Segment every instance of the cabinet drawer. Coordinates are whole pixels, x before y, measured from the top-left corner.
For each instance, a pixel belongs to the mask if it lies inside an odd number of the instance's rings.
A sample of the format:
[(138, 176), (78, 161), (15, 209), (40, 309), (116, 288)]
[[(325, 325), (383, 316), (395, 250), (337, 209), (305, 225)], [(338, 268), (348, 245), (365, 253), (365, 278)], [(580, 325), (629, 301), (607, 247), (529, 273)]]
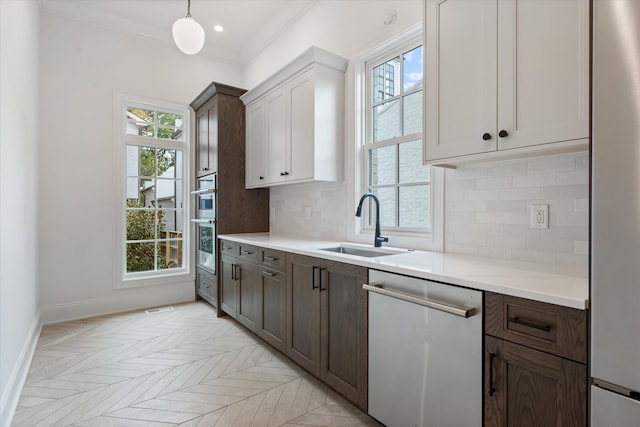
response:
[(254, 246), (242, 244), (239, 244), (238, 247), (239, 259), (245, 260), (250, 262), (257, 263), (258, 261), (258, 248)]
[(588, 311), (581, 310), (504, 295), (485, 292), (485, 333), (497, 337), (586, 364), (587, 356), (587, 319)]
[(220, 246), (220, 250), (221, 254), (229, 255), (230, 256), (237, 257), (238, 255), (238, 244), (235, 242), (225, 240), (221, 240)]
[(200, 295), (204, 294), (209, 297), (215, 300), (217, 296), (216, 277), (208, 272), (204, 271), (200, 269), (196, 269), (196, 284), (197, 290)]
[(284, 271), (285, 267), (285, 253), (280, 251), (270, 249), (260, 248), (259, 251), (259, 263), (263, 266), (281, 271)]

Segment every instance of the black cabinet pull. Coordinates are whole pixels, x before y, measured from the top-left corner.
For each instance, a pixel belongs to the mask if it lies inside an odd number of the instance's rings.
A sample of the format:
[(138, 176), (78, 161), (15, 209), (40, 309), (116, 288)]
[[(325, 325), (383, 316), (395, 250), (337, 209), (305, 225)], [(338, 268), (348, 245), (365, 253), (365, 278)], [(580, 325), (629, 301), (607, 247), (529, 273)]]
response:
[(268, 271), (263, 271), (263, 275), (270, 277), (273, 277), (277, 275), (276, 273), (272, 273)]
[(279, 259), (275, 257), (265, 256), (263, 258), (264, 260), (273, 262), (278, 260)]
[(263, 176), (259, 176), (259, 179), (262, 180), (265, 178)]
[(491, 134), (489, 133), (485, 133), (482, 135), (482, 139), (485, 141), (491, 140), (492, 138)]
[(520, 319), (517, 317), (508, 317), (508, 322), (516, 323), (517, 324), (528, 327), (540, 330), (547, 332), (550, 332), (552, 326), (548, 325), (542, 325), (527, 321)]
[(498, 136), (502, 138), (504, 138), (508, 136), (509, 135), (507, 131), (505, 130), (500, 130)]
[(236, 280), (235, 273), (235, 266), (237, 265), (233, 264), (231, 266), (231, 278), (232, 280)]
[(245, 255), (249, 255), (253, 254), (253, 252), (245, 250), (241, 250), (241, 253)]
[(320, 268), (319, 271), (319, 291), (321, 292), (326, 290), (326, 288), (323, 288), (322, 285), (322, 273), (327, 269), (323, 268)]
[(315, 283), (315, 279), (316, 275), (315, 276), (316, 269), (320, 268), (319, 267), (313, 266), (312, 269), (312, 290), (314, 290), (318, 288)]
[(488, 392), (489, 396), (493, 396), (496, 390), (494, 387), (494, 360), (497, 354), (489, 353), (489, 377), (488, 382), (489, 380)]
[(289, 172), (283, 171), (285, 172), (281, 172), (280, 175), (281, 176), (285, 176), (289, 175)]

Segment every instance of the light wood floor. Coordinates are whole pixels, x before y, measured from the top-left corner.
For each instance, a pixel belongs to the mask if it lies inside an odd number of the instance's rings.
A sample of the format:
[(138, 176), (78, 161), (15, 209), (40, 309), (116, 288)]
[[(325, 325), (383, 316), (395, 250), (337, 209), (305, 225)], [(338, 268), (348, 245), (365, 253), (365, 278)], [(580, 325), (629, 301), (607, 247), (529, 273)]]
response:
[(229, 318), (216, 318), (212, 308), (204, 302), (174, 305), (174, 310), (149, 314), (142, 311), (94, 318), (47, 326), (43, 329), (12, 426), (207, 426), (379, 426), (379, 425)]

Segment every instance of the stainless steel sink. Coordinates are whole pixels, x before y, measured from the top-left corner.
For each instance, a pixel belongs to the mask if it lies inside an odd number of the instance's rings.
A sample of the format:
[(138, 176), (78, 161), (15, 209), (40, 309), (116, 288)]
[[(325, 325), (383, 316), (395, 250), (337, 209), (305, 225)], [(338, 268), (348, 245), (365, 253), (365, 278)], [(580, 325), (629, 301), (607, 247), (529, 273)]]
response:
[(385, 256), (397, 254), (402, 252), (395, 252), (384, 250), (371, 249), (371, 250), (364, 249), (346, 246), (339, 246), (337, 247), (325, 248), (321, 248), (321, 250), (339, 253), (364, 257), (370, 257), (368, 258)]

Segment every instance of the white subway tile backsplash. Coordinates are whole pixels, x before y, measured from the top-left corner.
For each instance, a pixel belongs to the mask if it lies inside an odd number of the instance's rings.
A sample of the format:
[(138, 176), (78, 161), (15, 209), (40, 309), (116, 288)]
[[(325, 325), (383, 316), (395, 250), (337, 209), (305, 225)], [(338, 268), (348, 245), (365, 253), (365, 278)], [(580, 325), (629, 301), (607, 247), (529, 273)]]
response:
[[(445, 196), (450, 203), (445, 204), (445, 251), (481, 255), (521, 261), (548, 263), (584, 267), (588, 265), (588, 242), (589, 238), (588, 221), (589, 198), (588, 179), (589, 153), (574, 153), (476, 166), (464, 166), (445, 172)], [(530, 208), (532, 204), (549, 204), (550, 227), (546, 229), (530, 229)]]

